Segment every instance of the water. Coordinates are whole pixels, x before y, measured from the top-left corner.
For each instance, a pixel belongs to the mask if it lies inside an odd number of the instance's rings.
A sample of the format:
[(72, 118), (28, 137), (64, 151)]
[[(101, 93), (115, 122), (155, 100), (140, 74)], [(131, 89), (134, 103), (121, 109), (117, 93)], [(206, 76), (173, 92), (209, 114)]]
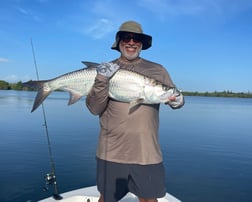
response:
[[(161, 106), (160, 121), (160, 138), (167, 175), (167, 191), (185, 202), (210, 202), (214, 201), (223, 202), (249, 202), (252, 198), (252, 112), (252, 99), (228, 98), (186, 97), (186, 105), (181, 110), (173, 110), (164, 105)], [(46, 135), (41, 107), (34, 112), (30, 113), (35, 94), (34, 92), (0, 91), (0, 202), (14, 201), (18, 202), (35, 201), (51, 195), (52, 189), (46, 192), (41, 191), (45, 184), (44, 175), (51, 171)], [(83, 100), (71, 106), (67, 106), (68, 93), (55, 92), (45, 102), (46, 116), (56, 170), (57, 180), (59, 191), (63, 192), (95, 184), (95, 153), (98, 135), (98, 118), (87, 111)]]

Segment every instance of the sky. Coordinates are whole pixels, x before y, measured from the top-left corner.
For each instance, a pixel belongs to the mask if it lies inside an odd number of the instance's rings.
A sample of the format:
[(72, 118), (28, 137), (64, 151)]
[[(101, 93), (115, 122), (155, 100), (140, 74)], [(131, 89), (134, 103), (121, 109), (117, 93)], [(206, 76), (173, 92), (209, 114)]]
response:
[(20, 81), (24, 82), (32, 79), (37, 80), (31, 41), (34, 47), (35, 59), (39, 74), (39, 79), (50, 79), (68, 72), (83, 68), (81, 61), (107, 62), (119, 57), (120, 53), (111, 49), (116, 33), (123, 22), (133, 20), (141, 23), (144, 33), (153, 36), (152, 48), (141, 51), (141, 57), (163, 65), (167, 70), (176, 86), (183, 91), (204, 92), (222, 91), (243, 92), (252, 92), (252, 0), (129, 0), (125, 1), (111, 0), (0, 0), (0, 79), (11, 83)]

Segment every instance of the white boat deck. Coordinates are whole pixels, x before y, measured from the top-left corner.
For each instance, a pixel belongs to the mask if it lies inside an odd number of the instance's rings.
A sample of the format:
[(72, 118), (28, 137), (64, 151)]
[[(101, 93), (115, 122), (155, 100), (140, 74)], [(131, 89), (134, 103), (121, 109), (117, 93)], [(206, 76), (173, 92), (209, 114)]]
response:
[[(40, 201), (38, 202), (52, 202), (56, 201), (65, 202), (98, 202), (99, 197), (99, 193), (96, 186), (90, 186), (92, 187), (83, 188), (60, 194), (61, 198), (62, 197), (64, 198), (60, 200), (56, 200), (52, 197), (47, 198)], [(171, 195), (167, 193), (166, 193), (165, 197), (161, 198), (158, 199), (158, 202), (181, 202), (180, 200)], [(132, 193), (128, 193), (124, 198), (119, 201), (122, 202), (139, 202), (138, 198), (133, 194)]]

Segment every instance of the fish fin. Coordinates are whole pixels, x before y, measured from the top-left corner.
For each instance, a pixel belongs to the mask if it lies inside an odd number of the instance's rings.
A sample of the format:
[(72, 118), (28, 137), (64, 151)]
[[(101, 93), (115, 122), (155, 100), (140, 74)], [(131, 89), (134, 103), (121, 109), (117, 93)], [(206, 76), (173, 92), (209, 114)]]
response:
[(48, 96), (52, 91), (44, 86), (44, 85), (47, 81), (48, 80), (42, 81), (31, 81), (33, 80), (26, 82), (22, 84), (23, 86), (32, 88), (38, 90), (38, 92), (35, 99), (31, 112), (35, 111), (42, 103)]
[(35, 99), (32, 110), (30, 111), (32, 112), (36, 110), (43, 102), (49, 95), (52, 91), (48, 90), (45, 90), (44, 87), (41, 87), (38, 91), (38, 92)]
[(88, 67), (92, 67), (97, 66), (100, 64), (98, 63), (90, 62), (86, 61), (82, 61), (82, 63)]
[(129, 103), (129, 108), (130, 110), (135, 107), (144, 102), (144, 99), (143, 98), (139, 98), (136, 100), (134, 100)]
[(136, 110), (139, 105), (144, 102), (144, 99), (143, 98), (139, 98), (136, 100), (134, 100), (129, 103), (129, 112), (131, 113)]
[(81, 99), (82, 95), (79, 94), (73, 91), (68, 89), (68, 90), (70, 94), (70, 98), (68, 104), (69, 105), (71, 105), (75, 103)]

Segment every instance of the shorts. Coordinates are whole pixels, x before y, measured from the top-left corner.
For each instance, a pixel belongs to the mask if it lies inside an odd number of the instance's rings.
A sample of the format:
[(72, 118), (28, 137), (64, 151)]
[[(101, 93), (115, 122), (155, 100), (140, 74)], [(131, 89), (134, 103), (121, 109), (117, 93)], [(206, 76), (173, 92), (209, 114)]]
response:
[(114, 202), (118, 201), (124, 197), (129, 191), (139, 197), (148, 199), (164, 197), (166, 193), (165, 178), (165, 172), (164, 167), (162, 163), (147, 165), (130, 164), (116, 163), (99, 159), (97, 157), (97, 186), (98, 190), (104, 197), (104, 202)]

